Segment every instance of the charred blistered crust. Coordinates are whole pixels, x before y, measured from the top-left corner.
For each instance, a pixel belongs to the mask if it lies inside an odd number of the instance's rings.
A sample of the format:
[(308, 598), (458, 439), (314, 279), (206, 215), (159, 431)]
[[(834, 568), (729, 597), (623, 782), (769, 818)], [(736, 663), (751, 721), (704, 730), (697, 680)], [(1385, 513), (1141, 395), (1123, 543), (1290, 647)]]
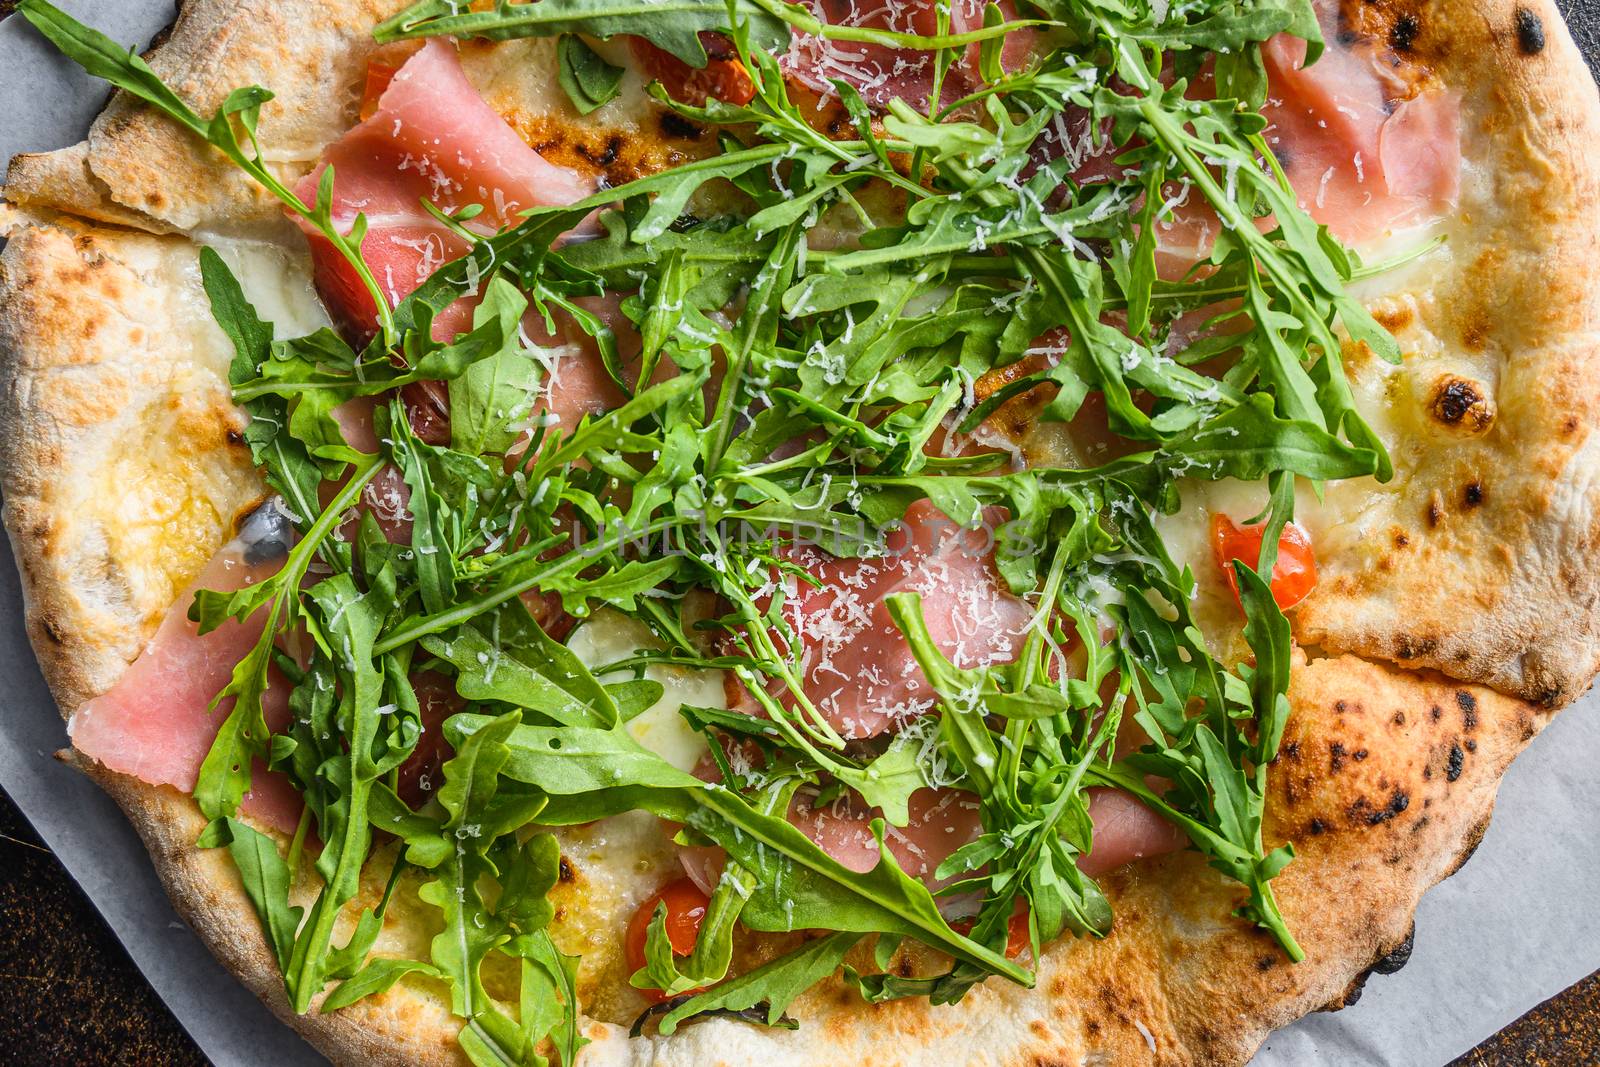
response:
[(1365, 33), (1380, 33), (1461, 99), (1463, 155), (1469, 169), (1444, 253), (1398, 283), (1414, 290), (1411, 301), (1385, 301), (1378, 313), (1400, 340), (1406, 361), (1393, 371), (1353, 353), (1358, 378), (1378, 383), (1392, 425), (1396, 478), (1383, 490), (1367, 485), (1361, 519), (1325, 531), (1318, 543), (1322, 582), (1295, 617), (1297, 637), (1308, 644), (1439, 670), (1553, 708), (1569, 703), (1590, 683), (1600, 662), (1600, 424), (1600, 397), (1591, 386), (1600, 368), (1600, 287), (1593, 282), (1600, 237), (1600, 113), (1595, 88), (1552, 6), (1538, 3), (1476, 5), (1400, 1), (1346, 6)]
[(168, 608), (225, 538), (236, 514), (256, 499), (261, 487), (242, 439), (243, 416), (230, 402), (225, 373), (231, 349), (218, 329), (191, 309), (204, 306), (190, 241), (91, 229), (67, 222), (33, 227), (8, 214), (0, 222), (10, 239), (0, 259), (0, 468), (3, 472), (4, 518), (23, 577), (27, 626), (51, 687), (65, 710), (110, 686), (141, 648)]

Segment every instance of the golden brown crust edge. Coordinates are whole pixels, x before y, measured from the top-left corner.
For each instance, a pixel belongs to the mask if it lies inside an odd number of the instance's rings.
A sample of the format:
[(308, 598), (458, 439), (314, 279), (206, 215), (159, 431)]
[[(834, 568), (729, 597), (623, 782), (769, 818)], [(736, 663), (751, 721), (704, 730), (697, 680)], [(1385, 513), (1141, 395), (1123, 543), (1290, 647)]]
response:
[(1600, 95), (1552, 2), (1399, 2), (1361, 8), (1369, 29), (1381, 32), (1406, 17), (1413, 55), (1462, 92), (1464, 154), (1476, 171), (1463, 188), (1460, 229), (1450, 237), (1461, 246), (1428, 308), (1392, 308), (1388, 320), (1405, 348), (1435, 344), (1444, 351), (1403, 403), (1415, 415), (1396, 460), (1398, 492), (1364, 520), (1359, 537), (1330, 554), (1317, 591), (1295, 614), (1296, 636), (1306, 644), (1440, 670), (1555, 709), (1569, 703), (1590, 684), (1600, 666), (1600, 398), (1592, 384), (1600, 375), (1600, 137)]
[[(1347, 900), (1360, 929), (1323, 945), (1315, 932), (1304, 930), (1308, 947), (1319, 945), (1325, 962), (1314, 969), (1301, 965), (1284, 978), (1258, 978), (1249, 970), (1261, 961), (1247, 957), (1255, 938), (1240, 935), (1232, 923), (1202, 951), (1184, 953), (1197, 978), (1192, 990), (1173, 979), (1174, 991), (1158, 990), (1171, 1020), (1160, 1034), (1146, 1022), (1158, 1044), (1154, 1050), (1131, 1021), (1128, 1003), (1104, 1005), (1105, 1017), (1115, 1023), (1115, 1033), (1093, 1049), (1116, 1048), (1128, 1057), (1113, 1062), (1236, 1063), (1246, 1058), (1266, 1031), (1335, 998), (1353, 976), (1403, 936), (1418, 894), (1450, 869), (1488, 813), (1500, 771), (1544, 718), (1524, 705), (1473, 689), (1462, 689), (1474, 696), (1483, 735), (1475, 757), (1448, 790), (1447, 814), (1436, 814), (1422, 830), (1410, 831), (1422, 813), (1407, 809), (1362, 831), (1350, 813), (1356, 800), (1365, 798), (1369, 818), (1387, 809), (1375, 806), (1387, 788), (1405, 785), (1386, 768), (1404, 768), (1413, 778), (1434, 767), (1442, 751), (1446, 778), (1459, 741), (1429, 734), (1415, 736), (1383, 755), (1371, 748), (1358, 768), (1371, 788), (1346, 797), (1338, 788), (1330, 795), (1316, 784), (1330, 780), (1324, 771), (1306, 770), (1311, 785), (1292, 789), (1282, 783), (1289, 764), (1280, 767), (1280, 828), (1314, 837), (1282, 883), (1285, 906), (1296, 923), (1316, 921), (1320, 908), (1305, 918), (1295, 915), (1303, 878), (1320, 901), (1346, 861), (1359, 867), (1391, 843), (1402, 859), (1392, 866), (1398, 873), (1372, 872), (1383, 885), (1369, 893), (1358, 883)], [(230, 872), (213, 867), (218, 857), (193, 851), (183, 826), (196, 817), (186, 799), (126, 779), (105, 782), (146, 840), (181, 910), (217, 953), (252, 988), (272, 1002), (277, 981), (275, 968), (260, 949), (259, 933)], [(1072, 1051), (1088, 1047), (1066, 1022), (1041, 1009), (1031, 1020), (1013, 991), (983, 991), (972, 1001), (977, 1024), (944, 1014), (920, 1013), (911, 1005), (845, 1011), (802, 1032), (821, 1039), (807, 1046), (831, 1057), (806, 1062), (896, 1062), (878, 1055), (858, 1055), (849, 1038), (852, 1033), (872, 1034), (875, 1046), (889, 1034), (903, 1034), (904, 1062), (918, 1062), (940, 1050), (914, 1039), (919, 1033), (954, 1041), (968, 1056), (949, 1055), (948, 1062), (995, 1062), (997, 1029), (981, 1022), (985, 1016), (1005, 1022), (998, 1029), (1031, 1045), (1008, 1063), (1074, 1062)], [(1167, 883), (1184, 884), (1200, 864), (1186, 856), (1120, 876), (1113, 887), (1126, 922), (1113, 937), (1092, 950), (1130, 968), (1110, 967), (1141, 1005), (1146, 998), (1141, 986), (1154, 971), (1148, 955), (1160, 941), (1156, 932), (1142, 938), (1143, 922), (1174, 892)], [(714, 1023), (684, 1031), (682, 1042), (627, 1046), (621, 1054), (613, 1037), (593, 1052), (624, 1055), (622, 1062), (744, 1062), (733, 1053), (747, 1050), (747, 1059), (780, 1057), (792, 1051), (768, 1048), (767, 1036), (732, 1024)], [(1361, 671), (1376, 670), (1391, 681), (1393, 711), (1428, 717), (1435, 705), (1452, 715), (1448, 686), (1348, 660), (1319, 661), (1296, 676), (1297, 730), (1321, 730), (1320, 720), (1304, 696), (1308, 684), (1337, 689), (1324, 672), (1349, 670), (1351, 692), (1365, 696), (1371, 687)], [(39, 647), (59, 700), (65, 708), (104, 688), (103, 677), (127, 659), (118, 648), (89, 642), (66, 654)], [(315, 1016), (291, 1021), (339, 1062), (376, 1063), (397, 1054), (391, 1045), (374, 1048), (362, 1016)], [(33, 604), (51, 603), (63, 627), (87, 610), (81, 602), (60, 596), (80, 579), (42, 547), (33, 562), (23, 561), (25, 581)], [(1218, 989), (1220, 975), (1249, 993), (1253, 1011), (1218, 1029), (1218, 1004), (1236, 1000), (1228, 989)], [(1284, 817), (1295, 810), (1343, 812), (1349, 825), (1313, 834), (1309, 814), (1302, 825), (1291, 825)], [(11, 443), (5, 457), (7, 510), (12, 511), (19, 446)], [(1096, 1003), (1097, 990), (1061, 987), (1066, 1000)], [(406, 1044), (436, 1042), (444, 1031), (426, 1033), (406, 1028)], [(1411, 835), (1413, 854), (1407, 857), (1391, 839), (1404, 826)], [(1199, 909), (1217, 902), (1207, 893), (1182, 898)], [(1297, 750), (1325, 752), (1332, 767), (1331, 739)], [(15, 343), (3, 345), (8, 368), (18, 365)], [(13, 323), (13, 338), (25, 335), (29, 322)], [(1446, 699), (1431, 704), (1431, 685)], [(384, 1003), (410, 995), (403, 991), (382, 999)], [(1282, 963), (1262, 974), (1288, 970)], [(1187, 934), (1177, 947), (1193, 946)], [(1347, 753), (1359, 751), (1340, 741)], [(962, 1039), (976, 1032), (982, 1040)], [(388, 1030), (383, 1041), (399, 1035)], [(38, 646), (40, 630), (31, 630)], [(1077, 957), (1076, 943), (1067, 955)]]
[(226, 341), (203, 313), (193, 247), (186, 239), (97, 231), (67, 221), (47, 226), (27, 225), (14, 213), (0, 216), (0, 233), (11, 233), (0, 262), (0, 462), (4, 477), (4, 515), (23, 580), (28, 632), (57, 700), (67, 709), (110, 687), (176, 598), (225, 538), (237, 512), (260, 495), (260, 483), (239, 433), (244, 418), (231, 404), (226, 383)]
[[(232, 89), (252, 84), (271, 87), (277, 95), (262, 108), (261, 129), (271, 148), (267, 163), (290, 180), (309, 170), (325, 146), (354, 122), (366, 54), (373, 48), (369, 29), (404, 5), (398, 0), (189, 0), (168, 34), (147, 56), (153, 69), (200, 114), (210, 117)], [(286, 224), (276, 199), (170, 121), (118, 93), (91, 127), (86, 143), (76, 150), (16, 157), (7, 176), (8, 199), (33, 210), (61, 210), (102, 221), (140, 226), (157, 232), (278, 233)]]

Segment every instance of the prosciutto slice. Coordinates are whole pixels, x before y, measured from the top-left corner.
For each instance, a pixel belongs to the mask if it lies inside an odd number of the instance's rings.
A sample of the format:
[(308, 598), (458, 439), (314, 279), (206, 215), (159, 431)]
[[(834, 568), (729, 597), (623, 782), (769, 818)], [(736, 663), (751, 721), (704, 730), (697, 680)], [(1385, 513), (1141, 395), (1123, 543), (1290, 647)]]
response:
[[(855, 42), (835, 41), (797, 33), (780, 65), (786, 74), (825, 97), (835, 92), (833, 80), (842, 80), (855, 88), (870, 107), (884, 108), (891, 99), (902, 98), (919, 109), (925, 107), (934, 89), (934, 52)], [(810, 0), (809, 7), (818, 19), (831, 25), (870, 28), (926, 36), (939, 34), (936, 0)], [(970, 45), (946, 76), (940, 93), (942, 103), (951, 103), (984, 84), (978, 68), (981, 45)], [(982, 29), (985, 0), (951, 0), (948, 33), (957, 34)], [(1020, 30), (1005, 37), (1000, 64), (1009, 71), (1024, 67), (1034, 45), (1032, 30)], [(1008, 20), (1018, 17), (1011, 0), (1000, 0), (999, 7)]]
[(1324, 2), (1317, 5), (1327, 48), (1315, 63), (1305, 66), (1306, 42), (1281, 34), (1262, 46), (1269, 77), (1269, 99), (1263, 110), (1270, 123), (1265, 135), (1284, 166), (1303, 209), (1346, 242), (1359, 243), (1420, 221), (1457, 200), (1461, 160), (1459, 99), (1438, 88), (1415, 92), (1399, 77), (1396, 60), (1377, 41), (1340, 32), (1337, 5)]
[[(1004, 520), (1004, 513), (990, 508), (980, 530), (962, 530), (926, 499), (908, 508), (902, 530), (892, 539), (884, 556), (867, 559), (834, 557), (816, 547), (800, 546), (794, 552), (795, 562), (821, 583), (817, 586), (787, 577), (781, 613), (799, 641), (803, 690), (821, 714), (846, 739), (868, 738), (897, 728), (934, 708), (937, 698), (887, 609), (886, 598), (896, 592), (919, 592), (930, 634), (941, 651), (960, 667), (971, 668), (1011, 660), (1020, 649), (1033, 609), (1009, 593), (993, 566), (993, 534)], [(735, 693), (737, 707), (752, 711), (758, 706), (748, 693)]]
[[(533, 207), (571, 203), (592, 192), (592, 184), (572, 171), (546, 162), (487, 104), (466, 79), (453, 45), (434, 38), (403, 63), (378, 98), (376, 111), (325, 150), (322, 162), (295, 187), (302, 200), (313, 202), (325, 169), (334, 168), (333, 219), (344, 230), (363, 212), (369, 225), (361, 253), (391, 304), (407, 296), (443, 264), (466, 252), (468, 242), (421, 207), (424, 200), (447, 214), (478, 204), (483, 212), (470, 222), (474, 231), (491, 232), (516, 221), (520, 212)], [(300, 219), (311, 245), (317, 286), (336, 321), (349, 332), (370, 336), (377, 315), (372, 299), (349, 264), (320, 234)], [(448, 340), (469, 324), (471, 305), (466, 300), (450, 306), (434, 321), (434, 336)]]
[[(362, 213), (368, 221), (361, 253), (391, 305), (409, 295), (438, 268), (468, 251), (468, 241), (423, 208), (424, 200), (446, 214), (477, 204), (483, 211), (465, 225), (485, 236), (515, 223), (527, 208), (571, 203), (593, 192), (592, 181), (543, 159), (481, 98), (464, 75), (454, 46), (433, 38), (396, 68), (376, 63), (371, 71), (371, 114), (326, 150), (322, 162), (295, 187), (298, 196), (310, 203), (327, 168), (333, 167), (333, 219), (344, 230)], [(545, 409), (567, 427), (622, 400), (604, 371), (593, 343), (567, 322), (548, 332), (541, 318), (532, 312), (524, 320), (525, 340), (547, 367)], [(348, 261), (304, 220), (298, 220), (310, 243), (316, 285), (335, 323), (352, 339), (363, 344), (375, 331), (377, 308)], [(432, 336), (445, 342), (470, 327), (477, 296), (471, 293), (445, 308), (433, 321)], [(591, 309), (607, 322), (625, 321), (614, 307), (601, 303)], [(436, 425), (421, 432), (432, 441), (447, 435), (448, 425)], [(422, 410), (423, 396), (407, 397), (414, 413)]]
[(1078, 866), (1087, 875), (1095, 877), (1139, 859), (1161, 855), (1181, 849), (1188, 844), (1188, 839), (1182, 830), (1145, 806), (1132, 795), (1120, 789), (1094, 788), (1087, 791), (1089, 798), (1089, 812), (1094, 829), (1091, 851), (1079, 858)]
[[(937, 890), (956, 878), (940, 880), (934, 876), (940, 864), (960, 847), (972, 841), (982, 832), (979, 801), (973, 794), (950, 788), (924, 788), (912, 793), (908, 803), (908, 821), (906, 827), (885, 826), (885, 845), (905, 873)], [(1089, 812), (1095, 829), (1091, 852), (1079, 858), (1079, 868), (1094, 878), (1134, 861), (1179, 850), (1189, 843), (1182, 831), (1121, 790), (1096, 788), (1088, 790)], [(799, 792), (791, 803), (785, 818), (834, 860), (854, 872), (869, 872), (880, 860), (870, 823), (882, 814), (848, 792), (830, 804), (814, 805), (815, 793)], [(702, 891), (711, 894), (721, 876), (725, 860), (722, 848), (709, 846), (679, 849), (680, 865)], [(951, 905), (958, 908), (965, 904), (952, 898)]]
[[(531, 150), (468, 82), (453, 46), (434, 37), (399, 68), (381, 95), (372, 116), (331, 144), (319, 164), (293, 190), (311, 204), (324, 171), (333, 168), (333, 220), (344, 230), (365, 212), (367, 227), (361, 253), (391, 305), (406, 297), (441, 266), (467, 252), (467, 241), (421, 207), (424, 200), (449, 215), (470, 205), (483, 206), (471, 229), (493, 232), (517, 220), (519, 211), (580, 200), (594, 190), (591, 183)], [(317, 288), (341, 329), (370, 336), (378, 310), (349, 263), (305, 219), (298, 219), (311, 245)], [(469, 324), (472, 307), (464, 300), (446, 308), (433, 324), (436, 338), (449, 339)]]
[[(233, 706), (230, 699), (212, 712), (210, 702), (229, 682), (234, 666), (258, 641), (265, 620), (258, 614), (241, 622), (229, 621), (203, 636), (186, 616), (195, 588), (234, 591), (267, 579), (280, 568), (291, 539), (287, 519), (270, 504), (248, 519), (240, 535), (223, 547), (169, 611), (148, 646), (110, 690), (80, 706), (67, 723), (74, 748), (108, 768), (155, 785), (168, 785), (190, 793), (218, 728)], [(252, 770), (252, 787), (240, 810), (285, 833), (295, 830), (303, 804), (286, 778), (257, 763)], [(273, 730), (287, 725), (288, 685), (276, 677), (265, 696), (267, 719)]]
[[(1270, 86), (1262, 111), (1269, 123), (1264, 135), (1282, 165), (1302, 209), (1346, 243), (1361, 244), (1427, 220), (1457, 202), (1460, 179), (1460, 111), (1457, 96), (1436, 87), (1419, 87), (1403, 78), (1400, 63), (1379, 41), (1340, 30), (1337, 4), (1319, 0), (1316, 6), (1327, 47), (1315, 63), (1305, 66), (1306, 42), (1284, 33), (1261, 46)], [(1202, 195), (1173, 181), (1162, 190), (1168, 209), (1158, 223), (1157, 268), (1162, 277), (1173, 281), (1209, 254), (1222, 225)], [(1122, 151), (1111, 147), (1082, 111), (1067, 109), (1043, 130), (1031, 153), (1039, 161), (1067, 157), (1073, 180), (1081, 184), (1122, 178), (1124, 169), (1113, 161)], [(1215, 90), (1209, 71), (1197, 78), (1189, 94), (1210, 97)]]

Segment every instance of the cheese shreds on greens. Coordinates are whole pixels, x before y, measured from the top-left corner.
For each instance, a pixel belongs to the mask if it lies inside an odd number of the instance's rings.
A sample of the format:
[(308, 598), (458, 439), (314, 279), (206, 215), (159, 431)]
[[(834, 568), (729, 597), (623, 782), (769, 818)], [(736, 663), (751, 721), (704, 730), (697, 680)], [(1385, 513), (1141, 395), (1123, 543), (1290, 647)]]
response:
[[(719, 133), (721, 152), (562, 207), (538, 207), (493, 236), (459, 228), (471, 248), (393, 306), (329, 214), (330, 176), (309, 205), (271, 176), (256, 147), (263, 88), (240, 88), (212, 118), (192, 112), (138, 57), (38, 0), (19, 10), (67, 55), (222, 149), (344, 255), (379, 308), (377, 337), (359, 352), (329, 329), (277, 341), (219, 255), (201, 252), (212, 313), (237, 350), (231, 378), (254, 455), (299, 533), (281, 572), (233, 593), (200, 592), (191, 610), (203, 630), (263, 611), (265, 631), (220, 695), (233, 700), (193, 794), (211, 823), (201, 844), (229, 848), (276, 954), (294, 1010), (340, 1008), (416, 974), (446, 983), (465, 1054), (477, 1064), (573, 1063), (579, 1038), (576, 966), (550, 939), (557, 828), (639, 809), (681, 825), (680, 844), (721, 846), (728, 858), (692, 954), (675, 957), (658, 914), (635, 983), (673, 998), (646, 1022), (666, 1033), (702, 1012), (790, 1026), (783, 1009), (875, 934), (880, 965), (903, 939), (943, 953), (944, 970), (911, 978), (844, 968), (869, 1001), (920, 995), (949, 1004), (989, 977), (1029, 984), (1043, 945), (1063, 935), (1104, 937), (1113, 923), (1108, 899), (1076, 863), (1093, 846), (1088, 789), (1121, 788), (1172, 823), (1240, 890), (1238, 915), (1302, 958), (1271, 889), (1293, 851), (1262, 842), (1265, 781), (1288, 715), (1289, 627), (1265, 582), (1301, 484), (1390, 473), (1387, 454), (1356, 408), (1340, 359), (1345, 336), (1397, 361), (1396, 343), (1345, 290), (1362, 265), (1299, 208), (1263, 134), (1261, 42), (1287, 32), (1323, 48), (1310, 0), (1200, 0), (1182, 5), (1040, 0), (962, 34), (938, 8), (939, 36), (818, 24), (806, 9), (766, 0), (660, 6), (555, 0), (476, 7), (426, 0), (378, 27), (378, 39), (639, 34), (692, 66), (706, 63), (699, 31), (726, 32), (756, 90), (748, 104), (660, 102)], [(1004, 656), (942, 649), (923, 609), (939, 582), (904, 583), (886, 607), (931, 691), (929, 713), (905, 734), (847, 741), (806, 688), (805, 639), (785, 605), (806, 580), (796, 549), (873, 560), (910, 507), (926, 499), (955, 525), (987, 530), (1004, 593), (1033, 609)], [(888, 852), (865, 874), (844, 867), (782, 818), (797, 790), (852, 791), (891, 817), (873, 832), (894, 840), (911, 791), (953, 784), (979, 806), (982, 832), (938, 867), (939, 891), (904, 873)], [(1235, 563), (1249, 662), (1221, 663), (1190, 612), (1196, 581), (1158, 534), (1193, 481), (1248, 483), (1265, 506), (1261, 558)], [(644, 343), (626, 364), (599, 316), (576, 315), (626, 402), (570, 425), (527, 416), (534, 362), (518, 320), (612, 293)], [(830, 82), (849, 123), (831, 139), (790, 96), (776, 56), (818, 38), (902, 50), (934, 72), (936, 92), (871, 112), (848, 80)], [(1091, 397), (1125, 448), (1098, 467), (1019, 465), (1010, 450), (972, 454), (954, 446), (1008, 398), (1042, 386), (1042, 422), (1081, 421)], [(426, 959), (371, 958), (384, 906), (362, 913), (343, 945), (332, 937), (374, 846), (374, 829), (397, 836), (441, 927)], [(410, 675), (427, 669), (452, 678), (465, 706), (442, 727), (453, 749), (433, 797), (414, 810), (399, 797), (396, 777), (423, 726)], [(453, 422), (509, 410), (532, 428), (508, 462), (508, 433), (461, 434), (432, 445), (411, 430), (399, 386), (444, 379)], [(741, 682), (765, 717), (685, 703), (669, 760), (637, 739), (660, 732), (661, 669)], [(256, 758), (289, 776), (306, 805), (291, 854), (236, 817)], [(556, 597), (569, 616), (624, 615), (646, 640), (603, 665), (582, 626), (585, 659), (541, 628), (522, 594)], [(1206, 203), (1217, 219), (1207, 259), (1180, 281), (1157, 277), (1157, 236), (1178, 206)], [(391, 545), (370, 515), (343, 525), (347, 511), (386, 464), (409, 485), (413, 543)], [(729, 977), (738, 930), (829, 932), (755, 971)], [(375, 397), (376, 454), (345, 444), (333, 409), (354, 397)], [(318, 895), (303, 911), (286, 894), (308, 831), (321, 841)], [(270, 734), (260, 705), (271, 666), (293, 683), (291, 727)], [(482, 295), (469, 333), (435, 341), (428, 325), (464, 292)], [(491, 997), (479, 975), (491, 955), (518, 962), (520, 1002)], [(953, 100), (937, 83), (972, 48), (989, 83)], [(997, 49), (1019, 27), (1037, 36), (1026, 66), (1002, 70)], [(688, 774), (697, 732), (722, 766), (719, 784)], [(1102, 151), (1117, 159), (1106, 180), (1078, 185), (1073, 170)], [(959, 896), (978, 901), (971, 926), (953, 930), (939, 905)], [(1004, 954), (1020, 900), (1032, 956)], [(973, 384), (1000, 367), (1017, 373), (982, 400)], [(1218, 95), (1188, 94), (1205, 67)], [(801, 618), (845, 638), (842, 618)], [(840, 218), (859, 220), (854, 240), (838, 239)], [(584, 238), (555, 244), (595, 212)]]

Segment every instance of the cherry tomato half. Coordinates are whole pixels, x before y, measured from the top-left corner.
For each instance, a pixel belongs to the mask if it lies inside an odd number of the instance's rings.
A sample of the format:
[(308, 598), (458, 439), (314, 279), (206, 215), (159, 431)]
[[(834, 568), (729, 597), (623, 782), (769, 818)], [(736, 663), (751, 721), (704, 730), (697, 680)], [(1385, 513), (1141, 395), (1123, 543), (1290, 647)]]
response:
[[(1306, 530), (1292, 522), (1285, 525), (1279, 540), (1279, 550), (1269, 583), (1274, 598), (1280, 609), (1287, 610), (1305, 598), (1317, 584), (1315, 555)], [(1241, 527), (1225, 514), (1213, 514), (1211, 532), (1215, 559), (1236, 599), (1240, 596), (1231, 561), (1238, 558), (1253, 568), (1258, 561), (1263, 537), (1263, 527), (1259, 524)]]
[(376, 112), (379, 100), (400, 68), (422, 46), (416, 41), (404, 41), (381, 46), (373, 52), (368, 61), (366, 77), (360, 104), (359, 117), (363, 122)]
[[(666, 933), (674, 954), (682, 957), (692, 952), (710, 900), (688, 877), (671, 882), (642, 902), (629, 924), (624, 944), (625, 956), (630, 972), (636, 972), (644, 966), (648, 932), (659, 903), (666, 906)], [(642, 990), (646, 998), (659, 1001), (665, 998), (658, 991)]]
[[(1005, 954), (1008, 959), (1015, 959), (1030, 946), (1029, 913), (1025, 903), (1019, 902), (1008, 922), (1008, 935)], [(969, 918), (954, 921), (950, 924), (952, 929), (965, 936), (969, 934), (974, 924), (974, 920)]]
[(698, 36), (708, 56), (707, 64), (702, 68), (696, 69), (643, 38), (635, 37), (630, 42), (647, 78), (660, 82), (674, 100), (701, 107), (712, 97), (734, 105), (748, 104), (755, 94), (754, 85), (730, 40), (724, 34), (703, 30)]

